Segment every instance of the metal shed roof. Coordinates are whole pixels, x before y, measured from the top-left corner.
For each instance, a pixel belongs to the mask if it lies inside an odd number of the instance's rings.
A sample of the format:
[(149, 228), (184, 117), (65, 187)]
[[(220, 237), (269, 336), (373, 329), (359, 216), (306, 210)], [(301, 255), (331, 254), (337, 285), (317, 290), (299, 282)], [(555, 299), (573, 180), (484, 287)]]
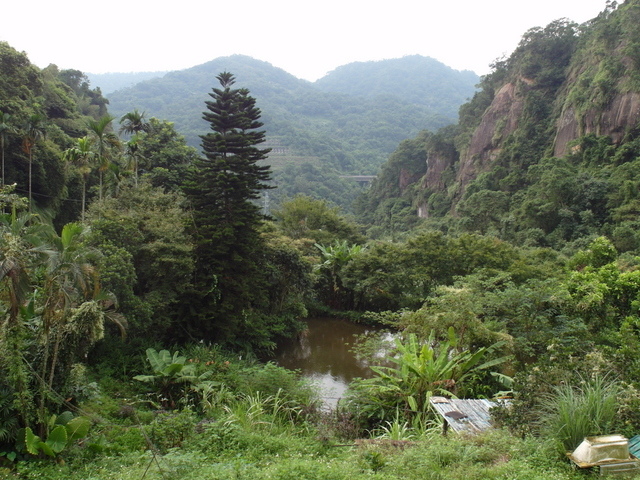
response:
[(477, 433), (487, 429), (492, 428), (490, 409), (499, 405), (497, 402), (484, 399), (450, 399), (443, 397), (432, 397), (430, 401), (435, 410), (442, 416), (452, 430), (459, 432)]

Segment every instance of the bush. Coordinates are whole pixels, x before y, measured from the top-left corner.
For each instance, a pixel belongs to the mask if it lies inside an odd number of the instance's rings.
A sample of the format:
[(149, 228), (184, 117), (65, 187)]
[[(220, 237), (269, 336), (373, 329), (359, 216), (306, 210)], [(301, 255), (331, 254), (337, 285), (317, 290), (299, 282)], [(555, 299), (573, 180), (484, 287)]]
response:
[(165, 412), (159, 414), (155, 420), (147, 428), (149, 439), (155, 448), (162, 452), (165, 452), (172, 448), (181, 447), (185, 441), (191, 438), (195, 431), (196, 417), (190, 410), (173, 413)]

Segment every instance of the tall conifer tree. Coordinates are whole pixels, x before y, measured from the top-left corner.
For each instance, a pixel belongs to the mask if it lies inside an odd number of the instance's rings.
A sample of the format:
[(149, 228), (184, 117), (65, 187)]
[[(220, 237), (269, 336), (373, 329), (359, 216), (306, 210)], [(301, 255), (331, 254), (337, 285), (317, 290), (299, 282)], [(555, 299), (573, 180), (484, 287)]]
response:
[(219, 341), (242, 343), (256, 333), (251, 330), (261, 329), (260, 310), (267, 302), (267, 283), (260, 265), (264, 246), (257, 230), (262, 219), (259, 206), (255, 202), (263, 189), (269, 189), (270, 169), (269, 165), (258, 165), (258, 161), (265, 159), (270, 149), (261, 149), (257, 146), (265, 141), (265, 132), (261, 130), (260, 111), (247, 89), (232, 89), (236, 79), (231, 73), (225, 72), (216, 77), (222, 88), (214, 88), (202, 117), (210, 123), (211, 132), (201, 137), (204, 156), (196, 161), (183, 187), (192, 205), (196, 262), (195, 294), (191, 304), (191, 334)]

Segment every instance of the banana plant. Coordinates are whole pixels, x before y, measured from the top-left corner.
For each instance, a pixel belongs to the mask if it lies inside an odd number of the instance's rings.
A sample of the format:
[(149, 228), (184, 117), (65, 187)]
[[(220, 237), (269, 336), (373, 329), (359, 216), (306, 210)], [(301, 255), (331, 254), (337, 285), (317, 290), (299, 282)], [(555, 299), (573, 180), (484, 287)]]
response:
[(151, 348), (146, 350), (147, 359), (153, 370), (153, 374), (149, 375), (137, 375), (132, 378), (142, 382), (154, 384), (158, 387), (158, 392), (161, 397), (161, 402), (164, 407), (174, 408), (176, 404), (177, 396), (184, 394), (183, 387), (186, 384), (194, 385), (204, 382), (207, 377), (211, 375), (211, 372), (205, 372), (199, 375), (194, 364), (188, 363), (186, 356), (180, 356), (178, 350), (172, 354), (167, 350), (156, 351), (155, 349)]
[(397, 355), (389, 359), (398, 366), (392, 367), (371, 367), (377, 376), (367, 382), (377, 393), (386, 399), (393, 398), (405, 404), (401, 407), (414, 414), (425, 414), (429, 408), (429, 400), (432, 395), (455, 396), (458, 384), (469, 378), (473, 373), (493, 367), (505, 362), (508, 357), (486, 359), (490, 354), (501, 347), (505, 342), (499, 342), (489, 347), (482, 347), (472, 352), (467, 350), (457, 351), (458, 341), (453, 328), (449, 328), (448, 339), (437, 346), (433, 334), (429, 338), (426, 343), (419, 342), (416, 336), (412, 333), (405, 342), (396, 339)]

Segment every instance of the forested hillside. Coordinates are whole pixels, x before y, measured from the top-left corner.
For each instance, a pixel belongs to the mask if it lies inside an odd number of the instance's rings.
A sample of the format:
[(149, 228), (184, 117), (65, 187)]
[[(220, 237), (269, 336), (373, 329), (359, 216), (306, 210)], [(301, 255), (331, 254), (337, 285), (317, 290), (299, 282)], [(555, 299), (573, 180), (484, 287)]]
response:
[(580, 26), (565, 19), (526, 32), (516, 50), (507, 58), (495, 64), (492, 73), (482, 79), (479, 91), (472, 100), (461, 107), (458, 126), (423, 134), (402, 144), (383, 167), (377, 182), (360, 203), (361, 217), (383, 229), (403, 229), (420, 221), (451, 231), (489, 233), (516, 243), (560, 248), (600, 234), (610, 235), (619, 250), (633, 252), (640, 246), (635, 218), (638, 159), (638, 131), (640, 87), (639, 33), (637, 28), (640, 6), (631, 0), (616, 8), (612, 5), (592, 21)]
[[(394, 117), (363, 124), (360, 100), (341, 92), (328, 94), (277, 69), (243, 57), (226, 58), (238, 70), (213, 72), (210, 64), (147, 82), (148, 101), (163, 112), (167, 81), (180, 101), (198, 108), (192, 119), (175, 105), (184, 122), (205, 122), (201, 152), (190, 146), (172, 123), (133, 103), (112, 117), (109, 103), (81, 71), (32, 66), (26, 55), (0, 42), (0, 478), (8, 480), (239, 479), (453, 479), (578, 480), (598, 473), (572, 467), (567, 457), (586, 437), (617, 434), (630, 438), (640, 433), (640, 177), (640, 0), (628, 0), (619, 6), (612, 1), (597, 18), (581, 26), (564, 19), (526, 32), (518, 48), (481, 81), (479, 91), (460, 109), (459, 122), (433, 131), (423, 130), (394, 146), (375, 183), (356, 203), (362, 223), (356, 223), (331, 202), (304, 194), (285, 198), (265, 217), (263, 194), (289, 190), (274, 187), (270, 159), (290, 158), (284, 139), (308, 142), (300, 165), (281, 169), (280, 178), (323, 198), (356, 196), (329, 187), (338, 174), (359, 166), (364, 143), (353, 142), (353, 157), (341, 150), (349, 143), (333, 121), (348, 110), (351, 126), (366, 129), (359, 142), (395, 125), (398, 133), (409, 126)], [(358, 338), (335, 335), (350, 347), (368, 377), (352, 379), (330, 412), (314, 379), (273, 363), (275, 349), (288, 339), (305, 357), (321, 353), (320, 371), (346, 360), (331, 347), (320, 353), (310, 343), (309, 317), (326, 333), (341, 321), (367, 332)], [(437, 414), (434, 402), (492, 400), (480, 433), (458, 435), (453, 427), (476, 425), (475, 419)], [(400, 99), (363, 95), (377, 114), (399, 111)], [(184, 87), (195, 74), (209, 96)], [(299, 129), (273, 137), (266, 123), (277, 132), (299, 122)], [(342, 71), (330, 74), (339, 86)], [(378, 69), (373, 63), (349, 68)]]
[[(201, 118), (202, 104), (208, 97), (212, 77), (223, 70), (232, 71), (258, 97), (269, 145), (273, 148), (269, 161), (274, 171), (274, 182), (280, 188), (271, 194), (272, 199), (302, 193), (329, 200), (348, 209), (357, 192), (353, 183), (340, 179), (340, 175), (373, 175), (399, 142), (424, 129), (434, 130), (453, 122), (458, 106), (473, 95), (477, 77), (470, 72), (457, 72), (431, 59), (414, 57), (376, 63), (376, 77), (366, 68), (360, 68), (354, 73), (336, 71), (326, 76), (327, 83), (314, 84), (297, 78), (267, 63), (238, 55), (218, 59), (186, 70), (168, 74), (110, 94), (110, 110), (117, 115), (123, 114), (133, 106), (146, 114), (174, 122), (176, 130), (183, 134), (190, 145), (199, 148), (201, 135), (206, 131), (206, 125)], [(346, 80), (363, 87), (358, 93), (334, 86)], [(407, 81), (397, 83), (393, 80), (400, 72)]]
[(0, 114), (0, 132), (2, 140), (2, 167), (1, 176), (3, 185), (17, 184), (16, 192), (23, 196), (32, 198), (36, 206), (44, 211), (58, 223), (75, 219), (80, 209), (80, 180), (68, 171), (62, 159), (62, 152), (73, 144), (74, 139), (87, 131), (87, 122), (96, 120), (107, 114), (108, 102), (99, 91), (91, 88), (85, 76), (77, 70), (59, 70), (54, 64), (41, 70), (31, 64), (25, 54), (16, 51), (6, 43), (0, 42)]
[(341, 93), (357, 97), (375, 98), (381, 96), (396, 96), (412, 104), (424, 106), (452, 120), (457, 118), (459, 106), (470, 99), (470, 86), (475, 85), (480, 78), (472, 71), (457, 71), (432, 58), (415, 55), (381, 61), (357, 62), (341, 66), (314, 82), (315, 86), (326, 92)]

